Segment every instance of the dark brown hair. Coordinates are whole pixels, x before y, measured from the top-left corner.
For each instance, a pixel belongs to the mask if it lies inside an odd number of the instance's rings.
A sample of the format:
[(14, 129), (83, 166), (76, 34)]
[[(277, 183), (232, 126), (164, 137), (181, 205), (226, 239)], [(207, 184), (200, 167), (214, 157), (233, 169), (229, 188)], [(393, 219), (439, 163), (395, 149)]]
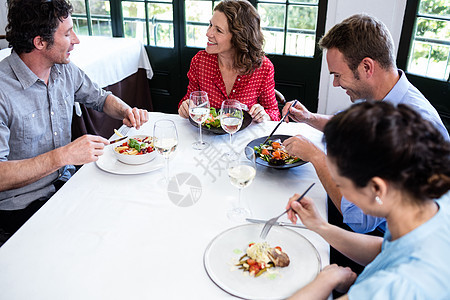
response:
[(10, 46), (18, 54), (31, 52), (35, 48), (33, 41), (36, 36), (39, 36), (51, 46), (54, 42), (54, 34), (60, 23), (72, 13), (72, 5), (64, 0), (10, 0), (8, 3), (8, 23), (6, 27), (6, 38)]
[(371, 178), (378, 177), (385, 179), (400, 189), (420, 200), (439, 198), (450, 189), (450, 144), (432, 124), (424, 119), (415, 111), (406, 105), (400, 104), (396, 107), (387, 102), (374, 101), (366, 101), (352, 106), (348, 109), (334, 116), (326, 125), (324, 131), (324, 139), (327, 145), (327, 153), (331, 161), (336, 163), (339, 174), (352, 180), (357, 187), (365, 187)]
[(213, 10), (224, 13), (227, 19), (229, 29), (232, 34), (231, 42), (236, 51), (234, 66), (235, 68), (244, 74), (248, 74), (261, 66), (264, 58), (263, 43), (264, 45), (264, 37), (260, 25), (260, 17), (257, 11), (252, 5), (251, 3), (245, 0), (222, 0)]
[(349, 68), (354, 72), (360, 63), (364, 58), (368, 57), (378, 62), (383, 69), (388, 70), (396, 67), (395, 59), (394, 46), (391, 34), (385, 25), (380, 21), (373, 17), (363, 14), (356, 14), (333, 26), (319, 41), (319, 46), (326, 49), (337, 48), (343, 54)]

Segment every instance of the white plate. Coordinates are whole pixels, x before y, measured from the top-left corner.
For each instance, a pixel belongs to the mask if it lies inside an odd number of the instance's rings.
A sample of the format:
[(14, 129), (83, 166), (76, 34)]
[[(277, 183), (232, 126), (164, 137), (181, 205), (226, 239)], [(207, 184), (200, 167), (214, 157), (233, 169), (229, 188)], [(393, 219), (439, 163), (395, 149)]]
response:
[(132, 174), (140, 174), (150, 172), (162, 168), (164, 165), (162, 159), (159, 155), (151, 161), (143, 164), (135, 165), (126, 164), (119, 161), (114, 154), (112, 146), (106, 146), (104, 153), (96, 162), (97, 166), (101, 169), (107, 172), (115, 174), (127, 175)]
[[(247, 224), (232, 228), (220, 234), (210, 242), (206, 249), (204, 256), (204, 264), (206, 271), (213, 282), (225, 291), (235, 296), (247, 299), (285, 299), (310, 282), (317, 276), (321, 267), (320, 257), (315, 247), (302, 235), (290, 229), (273, 226), (266, 239), (271, 247), (280, 246), (290, 259), (290, 266), (283, 268), (276, 268), (276, 276), (266, 276), (262, 275), (258, 277), (248, 276), (248, 273), (235, 268), (233, 260), (237, 260), (244, 254), (249, 242), (260, 242), (259, 235), (264, 224)], [(242, 250), (240, 254), (235, 250)]]

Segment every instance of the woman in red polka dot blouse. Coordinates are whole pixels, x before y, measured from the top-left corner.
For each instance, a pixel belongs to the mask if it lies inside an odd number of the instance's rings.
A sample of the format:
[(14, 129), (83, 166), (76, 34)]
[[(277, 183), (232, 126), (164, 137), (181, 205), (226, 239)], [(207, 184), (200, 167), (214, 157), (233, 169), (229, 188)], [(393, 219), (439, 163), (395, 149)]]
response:
[(270, 60), (265, 56), (262, 49), (264, 38), (260, 26), (260, 17), (255, 8), (247, 0), (224, 0), (215, 7), (206, 35), (208, 39), (206, 49), (199, 52), (193, 57), (188, 74), (189, 84), (186, 94), (180, 102), (178, 111), (180, 116), (188, 118), (189, 95), (194, 91), (202, 90), (207, 92), (211, 107), (220, 108), (224, 99), (235, 99), (248, 106), (250, 114), (255, 121), (260, 122), (267, 120), (280, 120), (280, 115), (274, 90), (274, 67)]

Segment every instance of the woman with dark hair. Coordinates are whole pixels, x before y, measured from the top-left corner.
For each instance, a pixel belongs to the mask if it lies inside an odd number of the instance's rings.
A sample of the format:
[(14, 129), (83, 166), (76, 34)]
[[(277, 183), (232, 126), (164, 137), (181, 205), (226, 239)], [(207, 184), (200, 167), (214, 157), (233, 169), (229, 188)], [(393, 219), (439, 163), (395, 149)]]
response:
[(328, 266), (308, 285), (295, 294), (291, 299), (326, 299), (334, 288), (347, 293), (341, 299), (450, 299), (450, 287), (448, 283), (450, 276), (450, 192), (450, 145), (433, 125), (407, 106), (401, 104), (396, 107), (386, 102), (366, 102), (357, 104), (333, 117), (327, 124), (324, 131), (324, 138), (327, 145), (328, 163), (332, 176), (346, 198), (362, 209), (365, 214), (387, 219), (387, 228), (384, 238), (360, 234), (344, 230), (328, 223), (319, 216), (311, 199), (305, 198), (299, 203), (294, 201), (299, 195), (292, 196), (287, 207), (294, 208), (289, 214), (290, 221), (297, 222), (297, 215), (307, 227), (319, 234), (333, 247), (355, 261), (366, 267), (359, 277), (349, 269), (334, 265)]
[(255, 121), (260, 122), (267, 120), (279, 120), (280, 116), (275, 96), (274, 67), (268, 58), (264, 56), (263, 47), (264, 39), (260, 24), (260, 17), (255, 8), (247, 0), (223, 0), (215, 8), (206, 35), (208, 39), (206, 49), (199, 52), (193, 57), (188, 75), (189, 83), (186, 94), (179, 103), (179, 115), (185, 118), (189, 117), (188, 107), (190, 94), (194, 91), (207, 91), (211, 107), (220, 108), (224, 99), (235, 99), (246, 105), (249, 109), (249, 113)]

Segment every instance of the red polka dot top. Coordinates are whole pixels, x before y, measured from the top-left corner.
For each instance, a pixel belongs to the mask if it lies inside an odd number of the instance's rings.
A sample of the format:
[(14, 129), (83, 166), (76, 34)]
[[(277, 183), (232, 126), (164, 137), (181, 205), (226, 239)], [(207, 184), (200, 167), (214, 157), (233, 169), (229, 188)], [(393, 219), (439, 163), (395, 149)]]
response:
[(193, 58), (187, 75), (189, 82), (186, 95), (182, 99), (179, 104), (188, 99), (192, 91), (207, 91), (211, 107), (220, 108), (224, 99), (235, 99), (248, 106), (249, 110), (254, 104), (258, 103), (263, 106), (265, 110), (272, 120), (276, 121), (280, 120), (280, 115), (274, 89), (275, 85), (274, 78), (274, 67), (271, 61), (265, 56), (262, 66), (251, 73), (247, 75), (238, 75), (234, 83), (231, 93), (227, 96), (226, 87), (219, 68), (218, 59), (217, 54), (209, 54), (204, 50), (197, 53)]

